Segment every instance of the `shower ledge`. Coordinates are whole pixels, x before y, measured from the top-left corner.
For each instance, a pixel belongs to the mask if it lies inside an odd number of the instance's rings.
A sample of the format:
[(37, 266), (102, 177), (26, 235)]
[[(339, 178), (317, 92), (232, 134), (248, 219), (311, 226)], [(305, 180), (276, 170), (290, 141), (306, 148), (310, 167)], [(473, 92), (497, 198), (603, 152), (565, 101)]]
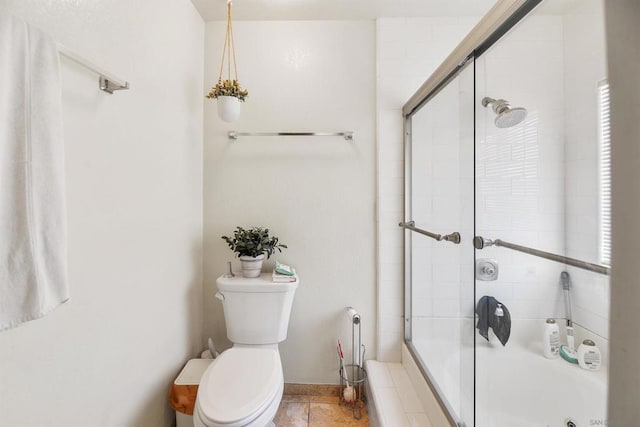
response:
[(368, 410), (371, 427), (449, 427), (446, 417), (440, 408), (405, 346), (403, 343), (402, 356), (403, 363), (380, 362), (375, 360), (368, 360), (365, 365), (368, 379), (367, 392), (369, 397), (368, 404)]

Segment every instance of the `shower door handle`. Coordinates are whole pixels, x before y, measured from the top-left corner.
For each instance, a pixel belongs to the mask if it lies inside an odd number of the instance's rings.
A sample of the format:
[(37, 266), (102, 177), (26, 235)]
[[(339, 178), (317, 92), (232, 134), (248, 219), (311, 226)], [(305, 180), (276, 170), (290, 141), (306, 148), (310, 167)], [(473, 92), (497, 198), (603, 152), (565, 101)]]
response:
[(451, 242), (455, 244), (460, 244), (461, 238), (460, 233), (458, 232), (452, 232), (452, 233), (445, 235), (440, 239), (438, 240), (445, 240)]
[(451, 242), (455, 244), (459, 244), (461, 240), (460, 232), (453, 232), (444, 236), (440, 234), (435, 233), (415, 227), (415, 221), (410, 221), (408, 222), (400, 222), (399, 225), (401, 227), (418, 233), (429, 237), (435, 240), (439, 241), (443, 241), (443, 240)]

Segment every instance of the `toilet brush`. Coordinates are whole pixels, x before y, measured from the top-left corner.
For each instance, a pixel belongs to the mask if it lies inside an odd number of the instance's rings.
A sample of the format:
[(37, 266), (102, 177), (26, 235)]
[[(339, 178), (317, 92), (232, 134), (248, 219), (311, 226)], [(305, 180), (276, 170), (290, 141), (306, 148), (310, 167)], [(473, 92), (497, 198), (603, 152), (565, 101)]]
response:
[(343, 393), (343, 397), (346, 403), (351, 403), (356, 401), (356, 396), (355, 389), (352, 385), (347, 385), (344, 390)]
[(340, 373), (343, 377), (344, 379), (348, 381), (348, 379), (344, 365), (344, 357), (340, 341), (338, 338), (337, 347), (337, 352), (339, 357), (340, 365)]
[(341, 344), (338, 339), (338, 344), (337, 349), (340, 360), (340, 369), (343, 379), (346, 381), (347, 385), (343, 391), (343, 399), (348, 403), (353, 403), (356, 399), (356, 395), (354, 387), (350, 383), (343, 361), (344, 357)]

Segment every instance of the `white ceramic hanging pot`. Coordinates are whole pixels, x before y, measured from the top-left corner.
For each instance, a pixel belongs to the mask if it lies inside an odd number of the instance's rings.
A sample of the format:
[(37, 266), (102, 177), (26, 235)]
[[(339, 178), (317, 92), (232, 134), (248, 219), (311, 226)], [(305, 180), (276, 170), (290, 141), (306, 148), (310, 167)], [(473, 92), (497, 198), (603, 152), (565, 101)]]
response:
[(241, 262), (242, 269), (242, 273), (245, 278), (251, 278), (260, 277), (262, 265), (266, 255), (262, 254), (256, 257), (246, 256), (240, 256), (239, 258)]
[(217, 101), (217, 108), (218, 114), (221, 119), (226, 122), (233, 122), (238, 120), (240, 116), (241, 103), (238, 98), (231, 96), (218, 96)]

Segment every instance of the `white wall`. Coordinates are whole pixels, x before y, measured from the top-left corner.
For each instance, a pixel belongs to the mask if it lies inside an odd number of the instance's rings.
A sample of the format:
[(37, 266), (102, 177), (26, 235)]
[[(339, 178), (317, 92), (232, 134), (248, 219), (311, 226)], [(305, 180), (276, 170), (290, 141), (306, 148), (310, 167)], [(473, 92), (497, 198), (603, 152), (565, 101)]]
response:
[[(375, 235), (374, 218), (375, 170), (375, 58), (373, 21), (311, 21), (261, 22), (240, 21), (233, 23), (240, 83), (250, 91), (239, 122), (227, 125), (217, 117), (215, 101), (207, 101), (205, 108), (204, 208), (205, 248), (204, 339), (211, 335), (221, 350), (228, 347), (221, 303), (214, 298), (216, 278), (225, 272), (227, 261), (234, 261), (234, 270), (239, 271), (239, 263), (220, 236), (232, 233), (236, 226), (266, 226), (290, 248), (274, 257), (295, 267), (302, 279), (294, 300), (287, 338), (280, 346), (286, 382), (299, 383), (337, 383), (336, 337), (340, 334), (343, 341), (351, 341), (345, 330), (344, 308), (351, 304), (362, 314), (363, 341), (367, 346), (367, 358), (375, 358)], [(218, 77), (225, 22), (211, 22), (206, 25), (205, 46), (206, 50), (205, 85), (213, 87)], [(355, 140), (349, 143), (339, 137), (246, 137), (230, 143), (225, 133), (232, 129), (243, 131), (355, 131)]]
[(56, 2), (5, 0), (0, 5), (0, 11), (10, 11), (48, 32), (56, 40), (131, 83), (131, 90), (108, 95), (98, 90), (97, 76), (63, 59), (61, 65), (64, 130), (65, 135), (69, 241), (70, 301), (45, 317), (0, 334), (0, 424), (4, 426), (169, 426), (174, 416), (167, 403), (167, 390), (185, 361), (201, 350), (202, 307), (201, 302), (202, 168), (203, 22), (188, 0), (94, 2), (90, 1)]
[(402, 231), (397, 224), (403, 220), (403, 131), (402, 106), (441, 63), (478, 21), (478, 17), (457, 17), (453, 18), (386, 18), (376, 20), (377, 83), (378, 184), (378, 255), (378, 361), (401, 362), (401, 346), (404, 336), (403, 243)]

